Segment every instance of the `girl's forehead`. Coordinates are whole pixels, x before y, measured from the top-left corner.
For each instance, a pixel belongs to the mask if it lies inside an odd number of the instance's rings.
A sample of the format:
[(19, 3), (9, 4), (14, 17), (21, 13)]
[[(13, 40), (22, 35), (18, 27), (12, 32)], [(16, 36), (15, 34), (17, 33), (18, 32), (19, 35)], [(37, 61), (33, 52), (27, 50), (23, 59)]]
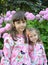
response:
[(24, 20), (21, 19), (19, 20), (14, 21), (17, 22), (24, 22), (22, 21), (26, 22), (26, 20), (22, 19)]
[(25, 17), (19, 18), (21, 17), (16, 17), (18, 18), (13, 19), (13, 22), (19, 22), (17, 21), (21, 22), (19, 21), (25, 21), (26, 23), (26, 18)]
[(29, 35), (32, 35), (37, 34), (35, 31), (30, 31)]
[(25, 19), (19, 19), (19, 21), (25, 21)]

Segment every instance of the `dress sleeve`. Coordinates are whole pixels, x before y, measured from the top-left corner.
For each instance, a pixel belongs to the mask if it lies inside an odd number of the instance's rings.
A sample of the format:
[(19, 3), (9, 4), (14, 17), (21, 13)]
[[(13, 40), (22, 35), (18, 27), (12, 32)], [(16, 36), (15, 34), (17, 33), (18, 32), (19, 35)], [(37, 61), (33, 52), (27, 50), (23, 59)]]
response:
[(11, 53), (13, 48), (13, 44), (14, 46), (13, 40), (10, 34), (5, 35), (4, 33), (4, 43), (3, 52), (3, 56), (1, 60), (1, 65), (4, 63), (4, 65), (10, 65)]
[(47, 65), (47, 60), (45, 50), (43, 44), (42, 46), (43, 50), (42, 48), (42, 53), (44, 65)]

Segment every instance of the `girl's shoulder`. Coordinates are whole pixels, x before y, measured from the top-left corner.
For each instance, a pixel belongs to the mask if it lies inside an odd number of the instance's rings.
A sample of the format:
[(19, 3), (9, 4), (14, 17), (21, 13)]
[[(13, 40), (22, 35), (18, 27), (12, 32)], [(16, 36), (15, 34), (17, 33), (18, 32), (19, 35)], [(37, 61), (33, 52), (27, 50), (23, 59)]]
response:
[(38, 48), (43, 49), (44, 49), (44, 44), (42, 42), (38, 42), (37, 44)]

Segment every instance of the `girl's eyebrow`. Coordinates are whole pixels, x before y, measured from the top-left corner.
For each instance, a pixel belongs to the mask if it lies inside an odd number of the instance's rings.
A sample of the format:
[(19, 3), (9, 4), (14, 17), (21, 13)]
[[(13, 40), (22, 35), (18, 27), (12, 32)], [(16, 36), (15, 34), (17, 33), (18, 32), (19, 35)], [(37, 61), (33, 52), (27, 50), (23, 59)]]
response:
[(13, 22), (18, 21), (20, 21), (20, 19), (14, 19)]

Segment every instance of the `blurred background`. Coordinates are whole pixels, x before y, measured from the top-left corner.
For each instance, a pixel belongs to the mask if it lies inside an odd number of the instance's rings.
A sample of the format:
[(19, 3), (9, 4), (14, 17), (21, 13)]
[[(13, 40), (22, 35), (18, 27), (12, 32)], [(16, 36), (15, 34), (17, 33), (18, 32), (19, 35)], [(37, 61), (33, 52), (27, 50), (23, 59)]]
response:
[(47, 6), (48, 8), (48, 0), (0, 0), (0, 13), (4, 13), (9, 10), (23, 10), (32, 12), (36, 14), (37, 13), (41, 10), (46, 8)]

